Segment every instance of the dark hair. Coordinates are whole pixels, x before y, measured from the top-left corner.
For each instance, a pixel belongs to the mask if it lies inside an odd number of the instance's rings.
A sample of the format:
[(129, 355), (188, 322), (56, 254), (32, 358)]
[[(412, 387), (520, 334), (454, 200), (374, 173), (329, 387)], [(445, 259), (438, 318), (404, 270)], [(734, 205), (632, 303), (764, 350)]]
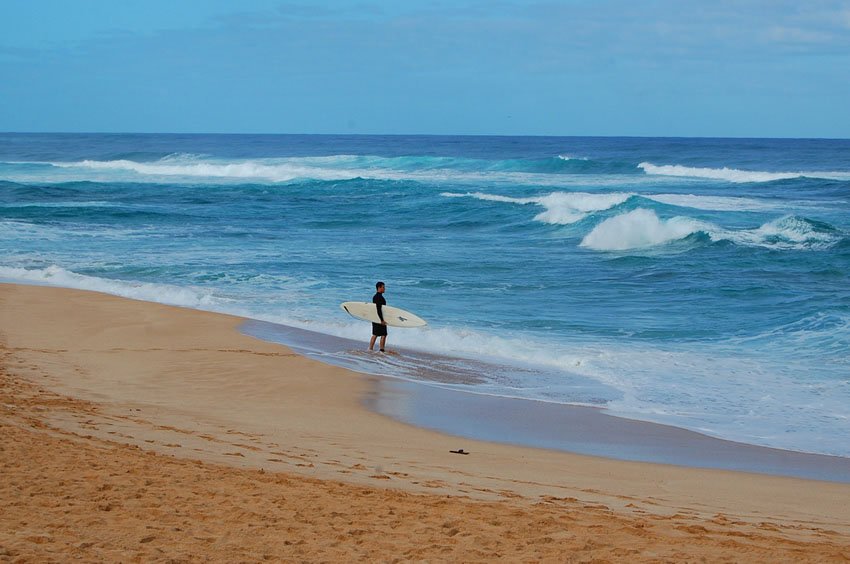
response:
[(385, 283), (382, 281), (378, 281), (375, 286), (376, 286), (376, 290), (383, 286), (385, 286)]

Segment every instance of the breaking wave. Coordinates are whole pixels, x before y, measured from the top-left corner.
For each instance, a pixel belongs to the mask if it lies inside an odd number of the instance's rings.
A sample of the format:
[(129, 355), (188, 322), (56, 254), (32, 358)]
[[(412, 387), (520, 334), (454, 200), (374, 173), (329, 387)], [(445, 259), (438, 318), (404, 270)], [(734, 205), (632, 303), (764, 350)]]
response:
[(687, 217), (659, 218), (655, 211), (639, 208), (626, 213), (606, 219), (595, 227), (581, 241), (580, 246), (599, 251), (622, 251), (647, 249), (664, 245), (701, 233), (707, 236), (712, 242), (728, 241), (737, 245), (756, 247), (778, 250), (821, 250), (831, 247), (843, 239), (842, 233), (831, 226), (796, 216), (785, 216), (762, 225), (754, 229), (733, 230)]
[(114, 159), (88, 159), (75, 161), (23, 162), (0, 162), (17, 168), (9, 171), (10, 177), (26, 182), (120, 181), (125, 182), (160, 182), (164, 179), (202, 183), (284, 183), (306, 181), (341, 181), (359, 179), (429, 182), (505, 182), (524, 184), (556, 185), (573, 184), (579, 180), (583, 183), (615, 178), (622, 183), (625, 177), (632, 182), (643, 182), (642, 175), (628, 161), (610, 162), (566, 155), (541, 158), (486, 159), (438, 156), (405, 156), (345, 155), (286, 157), (257, 157), (246, 159), (220, 158), (195, 153), (174, 153), (149, 161), (138, 155), (120, 155)]
[(649, 175), (680, 177), (696, 178), (726, 181), (736, 183), (752, 183), (769, 182), (799, 178), (816, 178), (834, 180), (850, 180), (850, 172), (819, 172), (815, 171), (803, 172), (772, 172), (740, 170), (726, 167), (720, 168), (690, 167), (679, 165), (657, 165), (647, 162), (642, 162), (637, 166)]
[(544, 223), (560, 225), (566, 225), (575, 223), (594, 213), (611, 210), (635, 197), (677, 207), (714, 211), (768, 211), (779, 209), (784, 204), (757, 199), (740, 197), (708, 196), (700, 196), (689, 194), (638, 194), (630, 192), (600, 193), (570, 192), (559, 191), (540, 196), (526, 197), (515, 197), (479, 192), (468, 192), (464, 193), (444, 192), (440, 196), (452, 198), (473, 198), (477, 200), (525, 205), (533, 204), (544, 207), (545, 211), (535, 215), (534, 220)]
[(729, 240), (739, 245), (756, 246), (780, 250), (822, 250), (832, 247), (844, 238), (843, 234), (838, 230), (827, 224), (796, 216), (789, 215), (769, 222), (756, 229), (734, 231), (726, 230), (716, 234), (718, 238)]
[(710, 227), (706, 224), (686, 217), (676, 217), (666, 220), (660, 219), (653, 210), (639, 208), (630, 212), (607, 219), (595, 227), (590, 233), (585, 236), (580, 245), (594, 250), (611, 251), (621, 251), (648, 248), (683, 239), (700, 231), (709, 231)]
[(337, 170), (325, 167), (312, 166), (303, 163), (291, 162), (274, 163), (255, 160), (223, 163), (200, 161), (195, 162), (189, 157), (182, 159), (163, 159), (153, 162), (139, 162), (128, 160), (98, 161), (88, 160), (71, 163), (49, 163), (56, 167), (66, 169), (87, 169), (95, 171), (106, 171), (129, 172), (145, 176), (210, 178), (258, 181), (285, 182), (303, 178), (325, 180), (345, 180), (359, 177), (358, 171), (346, 170)]
[(468, 197), (486, 201), (491, 201), (518, 204), (522, 205), (533, 204), (544, 207), (544, 211), (535, 216), (533, 220), (549, 224), (564, 225), (572, 224), (580, 221), (592, 213), (611, 209), (627, 201), (634, 194), (624, 193), (598, 194), (579, 192), (554, 192), (543, 196), (523, 198), (519, 198), (475, 192), (473, 193), (443, 193), (442, 196), (456, 198)]

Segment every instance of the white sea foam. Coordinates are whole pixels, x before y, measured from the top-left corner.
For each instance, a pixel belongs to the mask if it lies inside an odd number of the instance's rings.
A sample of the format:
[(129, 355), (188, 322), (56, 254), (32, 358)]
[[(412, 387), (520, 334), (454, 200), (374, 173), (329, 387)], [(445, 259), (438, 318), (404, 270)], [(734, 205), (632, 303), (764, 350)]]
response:
[(540, 198), (520, 198), (476, 192), (459, 193), (445, 192), (440, 196), (451, 198), (464, 198), (468, 197), (484, 201), (493, 201), (497, 202), (521, 204), (521, 205), (537, 203)]
[[(484, 383), (470, 387), (470, 391), (541, 400), (596, 405), (601, 401), (611, 414), (680, 426), (724, 438), (782, 448), (807, 450), (815, 444), (817, 452), (850, 456), (844, 437), (849, 422), (844, 416), (848, 390), (840, 381), (824, 382), (818, 386), (801, 386), (788, 377), (781, 353), (772, 364), (759, 357), (749, 358), (741, 352), (724, 355), (721, 344), (715, 351), (710, 343), (703, 351), (677, 350), (624, 342), (547, 342), (522, 336), (506, 337), (463, 327), (435, 327), (393, 333), (393, 343), (413, 349), (481, 361), (503, 360), (508, 368)], [(169, 285), (112, 280), (82, 275), (54, 266), (43, 269), (0, 268), (0, 279), (93, 290), (131, 298), (224, 312), (316, 330), (328, 334), (363, 340), (363, 323), (333, 321), (339, 314), (338, 307), (329, 308), (327, 316), (313, 310), (312, 321), (294, 318), (286, 306), (278, 314), (268, 312), (268, 299), (251, 302), (223, 302), (208, 291)], [(548, 367), (555, 371), (534, 373), (535, 378), (514, 378), (512, 367)], [(574, 386), (576, 379), (569, 374), (601, 383), (601, 387)], [(834, 429), (835, 433), (824, 437), (822, 428)], [(705, 398), (713, 398), (709, 408), (705, 408)], [(789, 413), (789, 405), (801, 406)]]
[(598, 225), (588, 234), (583, 239), (580, 246), (596, 250), (609, 251), (618, 251), (648, 248), (653, 247), (682, 239), (696, 232), (709, 230), (711, 226), (690, 218), (682, 217), (676, 217), (666, 220), (662, 220), (651, 210), (641, 208), (607, 219)]
[(579, 157), (566, 154), (559, 154), (558, 158), (565, 161), (571, 161), (576, 160), (583, 161), (587, 161), (590, 159), (586, 157)]
[(471, 193), (443, 193), (442, 196), (455, 198), (464, 197), (469, 197), (485, 201), (491, 201), (524, 205), (533, 204), (544, 207), (545, 211), (535, 215), (534, 220), (544, 223), (551, 224), (565, 225), (578, 222), (592, 213), (611, 209), (627, 201), (634, 194), (628, 193), (603, 193), (599, 194), (579, 192), (556, 192), (543, 196), (523, 198), (519, 198), (476, 192)]
[(224, 159), (194, 154), (172, 154), (155, 161), (139, 161), (124, 159), (16, 163), (27, 166), (4, 172), (4, 178), (11, 181), (57, 183), (80, 181), (158, 183), (166, 179), (203, 184), (246, 183), (270, 184), (309, 181), (340, 181), (360, 179), (457, 184), (496, 184), (562, 187), (575, 186), (627, 186), (659, 183), (657, 178), (648, 178), (644, 175), (584, 174), (569, 174), (541, 171), (505, 169), (500, 166), (502, 162), (448, 157), (392, 157), (345, 155), (273, 158)]
[(759, 334), (742, 336), (731, 339), (731, 343), (738, 347), (742, 344), (749, 347), (756, 345), (771, 352), (773, 357), (781, 357), (784, 351), (794, 350), (797, 358), (807, 355), (820, 366), (843, 366), (845, 372), (850, 369), (850, 355), (846, 354), (848, 343), (850, 343), (850, 315), (836, 312), (818, 312), (811, 315), (780, 326), (774, 326)]
[[(94, 291), (139, 300), (232, 314), (259, 320), (283, 324), (346, 338), (361, 339), (364, 325), (360, 322), (334, 320), (340, 316), (336, 306), (326, 311), (314, 311), (298, 313), (298, 308), (286, 303), (277, 311), (270, 309), (268, 297), (263, 295), (253, 296), (254, 301), (242, 302), (226, 299), (207, 289), (182, 287), (168, 284), (109, 279), (81, 274), (53, 265), (45, 268), (25, 268), (0, 266), (0, 280), (9, 282), (52, 286)], [(399, 345), (440, 354), (453, 354), (472, 359), (485, 357), (552, 367), (581, 366), (583, 358), (575, 358), (568, 353), (552, 354), (550, 346), (530, 345), (522, 339), (505, 338), (469, 329), (442, 327), (411, 331), (399, 331), (393, 334), (393, 341)], [(291, 280), (302, 291), (293, 292), (292, 299), (303, 301), (303, 287), (309, 286), (309, 281)], [(279, 299), (284, 295), (275, 287), (275, 298)]]
[[(534, 220), (544, 223), (565, 225), (575, 223), (594, 213), (612, 209), (638, 194), (621, 192), (611, 193), (557, 192), (542, 196), (520, 198), (480, 192), (454, 193), (445, 191), (441, 196), (453, 198), (474, 198), (479, 200), (524, 205), (532, 204), (544, 207), (544, 211), (535, 216)], [(640, 194), (644, 198), (660, 203), (687, 208), (712, 211), (769, 211), (785, 208), (787, 204), (771, 202), (767, 200), (739, 197), (684, 194)]]
[(584, 237), (579, 246), (601, 251), (622, 251), (644, 249), (665, 245), (688, 237), (696, 233), (704, 233), (713, 241), (729, 241), (738, 245), (784, 250), (822, 250), (833, 246), (843, 238), (843, 233), (826, 228), (820, 230), (811, 222), (795, 216), (785, 216), (764, 224), (757, 228), (736, 230), (724, 228), (714, 224), (686, 217), (676, 217), (661, 220), (653, 210), (640, 208), (608, 219), (599, 224)]
[[(615, 400), (607, 406), (614, 414), (684, 427), (716, 437), (771, 447), (844, 456), (850, 455), (847, 442), (837, 434), (850, 432), (850, 420), (845, 416), (849, 390), (840, 380), (822, 381), (817, 385), (803, 384), (806, 380), (793, 377), (794, 368), (789, 368), (788, 348), (770, 357), (735, 348), (731, 354), (722, 343), (704, 343), (701, 352), (645, 349), (614, 349), (612, 363), (604, 368), (611, 384), (624, 392), (622, 399)], [(823, 429), (832, 429), (833, 433), (823, 433)]]
[(535, 216), (535, 220), (551, 224), (570, 224), (579, 221), (591, 213), (607, 210), (615, 207), (627, 201), (634, 194), (626, 193), (600, 194), (556, 192), (536, 199), (538, 204), (544, 206), (547, 210)]
[(830, 230), (818, 230), (810, 221), (794, 216), (785, 216), (764, 224), (758, 228), (749, 230), (719, 230), (711, 235), (714, 240), (726, 239), (740, 245), (755, 246), (780, 250), (822, 250), (832, 246), (841, 240), (842, 233)]
[(165, 284), (115, 280), (83, 275), (54, 265), (41, 269), (29, 269), (13, 267), (0, 267), (0, 279), (13, 282), (55, 286), (100, 292), (140, 300), (201, 309), (209, 307), (215, 303), (211, 291), (200, 289), (192, 289)]
[(172, 177), (198, 180), (211, 179), (218, 182), (230, 180), (241, 182), (245, 181), (278, 183), (299, 180), (341, 181), (361, 178), (381, 180), (427, 179), (435, 180), (462, 179), (469, 177), (480, 178), (484, 176), (515, 176), (526, 173), (468, 172), (453, 168), (454, 164), (463, 165), (465, 161), (461, 159), (439, 158), (386, 157), (343, 155), (279, 158), (261, 158), (245, 160), (222, 160), (203, 158), (198, 155), (177, 154), (156, 161), (142, 162), (126, 160), (63, 162), (47, 163), (56, 167), (82, 173), (86, 171), (98, 172), (129, 173), (137, 176), (136, 180), (144, 181), (146, 177)]
[(740, 170), (726, 167), (720, 168), (692, 167), (677, 165), (657, 165), (644, 161), (637, 166), (650, 175), (722, 180), (735, 183), (768, 182), (805, 177), (835, 180), (850, 180), (850, 172), (821, 172), (817, 171), (795, 172), (773, 172)]
[(205, 162), (176, 162), (165, 159), (155, 162), (138, 162), (129, 160), (99, 161), (88, 160), (74, 163), (51, 163), (60, 168), (83, 169), (129, 172), (147, 176), (193, 178), (208, 178), (281, 182), (304, 178), (324, 180), (345, 180), (360, 177), (358, 170), (340, 170), (307, 166), (291, 163), (277, 163), (250, 161), (225, 163)]
[(664, 204), (695, 209), (714, 211), (768, 211), (782, 207), (782, 204), (774, 203), (769, 201), (742, 197), (704, 196), (689, 194), (653, 194), (643, 196), (649, 199)]
[[(837, 415), (844, 412), (849, 390), (839, 382), (824, 383), (821, 388), (800, 385), (788, 375), (787, 361), (779, 350), (771, 362), (758, 355), (750, 356), (736, 347), (734, 355), (726, 352), (723, 343), (706, 345), (699, 351), (622, 342), (548, 342), (544, 340), (500, 336), (456, 326), (452, 327), (430, 327), (412, 332), (395, 331), (393, 341), (398, 346), (449, 356), (535, 369), (533, 377), (511, 378), (516, 370), (484, 375), (489, 381), (467, 387), (468, 391), (502, 396), (601, 406), (613, 415), (679, 426), (722, 438), (773, 447), (850, 456), (845, 440), (835, 435), (825, 438), (818, 429), (850, 429), (850, 421)], [(361, 341), (364, 329), (356, 323), (295, 323), (283, 318), (284, 323)], [(577, 377), (600, 383), (599, 387), (573, 387)], [(795, 413), (788, 413), (790, 405), (803, 405)], [(818, 439), (813, 443), (807, 439), (812, 436)], [(465, 388), (459, 383), (449, 387)], [(706, 397), (712, 400), (707, 408)]]
[[(605, 353), (592, 349), (578, 351), (564, 348), (561, 344), (543, 342), (538, 339), (499, 336), (488, 332), (460, 326), (429, 326), (421, 329), (393, 332), (392, 340), (395, 346), (449, 357), (502, 364), (514, 367), (554, 369), (593, 379), (598, 382), (602, 381), (596, 371), (594, 361)], [(362, 341), (364, 335), (362, 322), (317, 320), (309, 321), (294, 318), (288, 313), (281, 314), (243, 310), (237, 314), (255, 319), (282, 324), (358, 341)], [(519, 384), (521, 388), (540, 388), (541, 382)], [(519, 393), (520, 397), (533, 397), (543, 399), (538, 396)], [(497, 388), (503, 387), (508, 383), (501, 379)], [(335, 318), (337, 309), (335, 307), (329, 318)], [(549, 383), (553, 386), (559, 385), (557, 379)], [(562, 403), (569, 396), (565, 395), (561, 399)]]

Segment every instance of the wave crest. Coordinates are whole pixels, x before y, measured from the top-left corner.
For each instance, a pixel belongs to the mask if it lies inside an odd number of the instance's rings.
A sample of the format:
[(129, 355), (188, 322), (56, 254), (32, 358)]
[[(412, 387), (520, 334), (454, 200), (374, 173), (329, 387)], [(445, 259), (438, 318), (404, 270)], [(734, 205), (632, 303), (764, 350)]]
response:
[(572, 224), (582, 220), (590, 214), (611, 209), (625, 202), (635, 194), (629, 193), (605, 193), (601, 194), (578, 192), (554, 192), (544, 196), (523, 198), (519, 198), (476, 192), (466, 193), (442, 193), (441, 196), (454, 198), (469, 197), (484, 201), (491, 201), (524, 205), (531, 204), (542, 206), (546, 209), (534, 217), (535, 221), (549, 224), (562, 225)]
[(685, 238), (700, 231), (708, 231), (709, 227), (705, 224), (694, 219), (683, 217), (675, 217), (668, 220), (662, 220), (651, 210), (641, 208), (607, 219), (598, 225), (581, 240), (580, 246), (595, 250), (610, 251), (619, 251), (649, 248)]
[(352, 171), (325, 169), (289, 163), (275, 164), (251, 161), (229, 163), (197, 162), (181, 159), (166, 158), (155, 162), (139, 162), (128, 160), (100, 161), (87, 160), (73, 163), (50, 163), (60, 168), (80, 168), (92, 170), (130, 172), (150, 176), (213, 178), (282, 182), (305, 178), (318, 178), (322, 180), (345, 180), (358, 177)]
[(543, 223), (561, 225), (576, 223), (592, 213), (611, 209), (627, 201), (633, 195), (628, 193), (598, 194), (557, 192), (538, 198), (536, 203), (545, 207), (546, 211), (539, 213), (534, 219)]
[(741, 245), (756, 246), (779, 250), (823, 250), (831, 247), (839, 242), (843, 237), (842, 233), (830, 225), (795, 216), (785, 216), (762, 225), (758, 229), (737, 231), (724, 231), (712, 236), (713, 239), (725, 239)]
[(830, 225), (795, 216), (787, 216), (768, 222), (755, 229), (732, 230), (687, 217), (659, 218), (654, 211), (642, 208), (607, 219), (599, 224), (583, 238), (580, 246), (601, 251), (623, 251), (645, 249), (664, 245), (687, 238), (698, 233), (704, 233), (714, 242), (727, 241), (737, 245), (782, 250), (816, 251), (830, 248), (844, 238), (843, 233)]
[(807, 177), (834, 180), (850, 180), (850, 172), (780, 172), (748, 171), (725, 167), (721, 168), (691, 167), (679, 165), (657, 165), (647, 162), (642, 162), (637, 166), (650, 175), (697, 178), (726, 181), (736, 183), (758, 183)]

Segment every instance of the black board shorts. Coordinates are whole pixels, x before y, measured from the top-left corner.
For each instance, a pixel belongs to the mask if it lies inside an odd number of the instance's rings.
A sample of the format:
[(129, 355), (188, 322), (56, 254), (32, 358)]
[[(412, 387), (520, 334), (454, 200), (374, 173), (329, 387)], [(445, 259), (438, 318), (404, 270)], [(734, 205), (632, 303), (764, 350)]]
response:
[(387, 336), (387, 326), (377, 323), (372, 323), (372, 336)]

